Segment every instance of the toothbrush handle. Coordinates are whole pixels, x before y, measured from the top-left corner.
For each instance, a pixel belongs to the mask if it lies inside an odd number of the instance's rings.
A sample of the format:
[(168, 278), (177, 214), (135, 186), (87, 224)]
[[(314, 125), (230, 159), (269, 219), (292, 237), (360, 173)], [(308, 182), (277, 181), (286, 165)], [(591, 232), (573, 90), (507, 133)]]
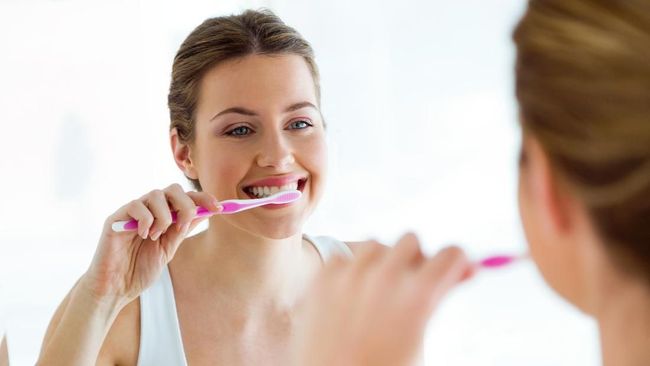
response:
[(494, 269), (503, 267), (521, 260), (528, 258), (528, 253), (523, 255), (496, 255), (484, 258), (476, 263), (476, 266), (480, 268), (490, 269)]
[[(133, 231), (137, 230), (138, 226), (138, 222), (134, 219), (129, 219), (131, 220), (119, 221), (112, 224), (112, 229), (116, 232)], [(195, 218), (199, 218), (213, 215), (218, 212), (213, 212), (203, 207), (199, 206), (196, 211)], [(171, 212), (172, 219), (172, 223), (176, 223), (178, 214), (174, 211), (175, 212)]]

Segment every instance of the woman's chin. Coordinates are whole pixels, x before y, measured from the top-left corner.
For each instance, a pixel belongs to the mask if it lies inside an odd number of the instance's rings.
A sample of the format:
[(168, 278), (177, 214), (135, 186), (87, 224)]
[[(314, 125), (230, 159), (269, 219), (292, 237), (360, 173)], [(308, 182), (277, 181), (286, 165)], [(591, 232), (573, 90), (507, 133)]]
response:
[(255, 236), (272, 240), (281, 240), (302, 234), (303, 220), (293, 220), (277, 219), (263, 222), (255, 221), (257, 222), (242, 223), (238, 226), (245, 231)]
[(299, 235), (302, 233), (302, 225), (296, 224), (283, 224), (279, 225), (273, 225), (272, 227), (268, 227), (261, 230), (259, 227), (257, 231), (260, 236), (270, 239), (275, 240), (280, 240), (285, 239)]

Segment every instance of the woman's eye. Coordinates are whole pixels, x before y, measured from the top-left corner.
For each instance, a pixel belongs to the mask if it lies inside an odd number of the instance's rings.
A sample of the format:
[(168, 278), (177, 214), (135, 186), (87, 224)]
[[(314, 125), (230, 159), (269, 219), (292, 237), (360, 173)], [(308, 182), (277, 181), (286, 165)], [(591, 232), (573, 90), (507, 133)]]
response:
[(305, 120), (298, 120), (290, 123), (289, 128), (290, 129), (304, 129), (312, 126), (313, 125), (309, 122)]
[(249, 135), (252, 131), (249, 127), (245, 126), (239, 126), (226, 132), (227, 135), (232, 136), (239, 137)]

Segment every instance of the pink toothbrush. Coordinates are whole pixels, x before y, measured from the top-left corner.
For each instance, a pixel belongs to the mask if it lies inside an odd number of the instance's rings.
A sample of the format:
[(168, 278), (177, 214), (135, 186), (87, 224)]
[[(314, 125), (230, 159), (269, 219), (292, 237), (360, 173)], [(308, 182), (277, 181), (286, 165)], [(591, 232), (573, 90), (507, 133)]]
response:
[[(289, 190), (276, 193), (267, 197), (256, 199), (239, 199), (225, 200), (218, 203), (222, 207), (222, 211), (211, 211), (201, 206), (197, 207), (195, 218), (211, 216), (217, 214), (231, 214), (269, 204), (285, 204), (295, 201), (301, 197), (302, 193), (297, 190)], [(137, 230), (138, 222), (133, 219), (125, 221), (118, 221), (112, 224), (112, 228), (114, 232), (133, 231)], [(177, 220), (177, 213), (172, 211), (172, 221), (174, 224)]]
[(480, 268), (491, 269), (495, 269), (503, 267), (513, 263), (519, 260), (527, 258), (529, 256), (525, 255), (516, 256), (514, 255), (497, 255), (493, 256), (487, 257), (477, 262), (476, 266)]

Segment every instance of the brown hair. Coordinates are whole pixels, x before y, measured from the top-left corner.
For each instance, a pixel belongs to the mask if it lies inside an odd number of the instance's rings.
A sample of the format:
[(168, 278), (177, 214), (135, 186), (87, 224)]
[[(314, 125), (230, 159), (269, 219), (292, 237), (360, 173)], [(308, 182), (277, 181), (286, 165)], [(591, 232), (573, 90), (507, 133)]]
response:
[[(314, 53), (309, 43), (294, 29), (288, 26), (269, 10), (247, 10), (240, 14), (207, 19), (189, 34), (180, 47), (174, 59), (168, 101), (171, 122), (170, 129), (176, 128), (181, 142), (191, 144), (194, 140), (194, 120), (201, 78), (208, 70), (220, 63), (254, 54), (272, 55), (291, 54), (302, 56), (310, 69), (315, 84), (318, 103), (320, 104), (320, 86), (318, 69), (314, 59)], [(202, 190), (198, 180), (188, 178), (197, 190)]]
[(517, 49), (516, 72), (516, 89), (523, 129), (538, 139), (548, 155), (558, 175), (583, 200), (599, 232), (619, 263), (650, 280), (650, 1), (576, 0), (530, 0), (526, 13), (513, 34)]

